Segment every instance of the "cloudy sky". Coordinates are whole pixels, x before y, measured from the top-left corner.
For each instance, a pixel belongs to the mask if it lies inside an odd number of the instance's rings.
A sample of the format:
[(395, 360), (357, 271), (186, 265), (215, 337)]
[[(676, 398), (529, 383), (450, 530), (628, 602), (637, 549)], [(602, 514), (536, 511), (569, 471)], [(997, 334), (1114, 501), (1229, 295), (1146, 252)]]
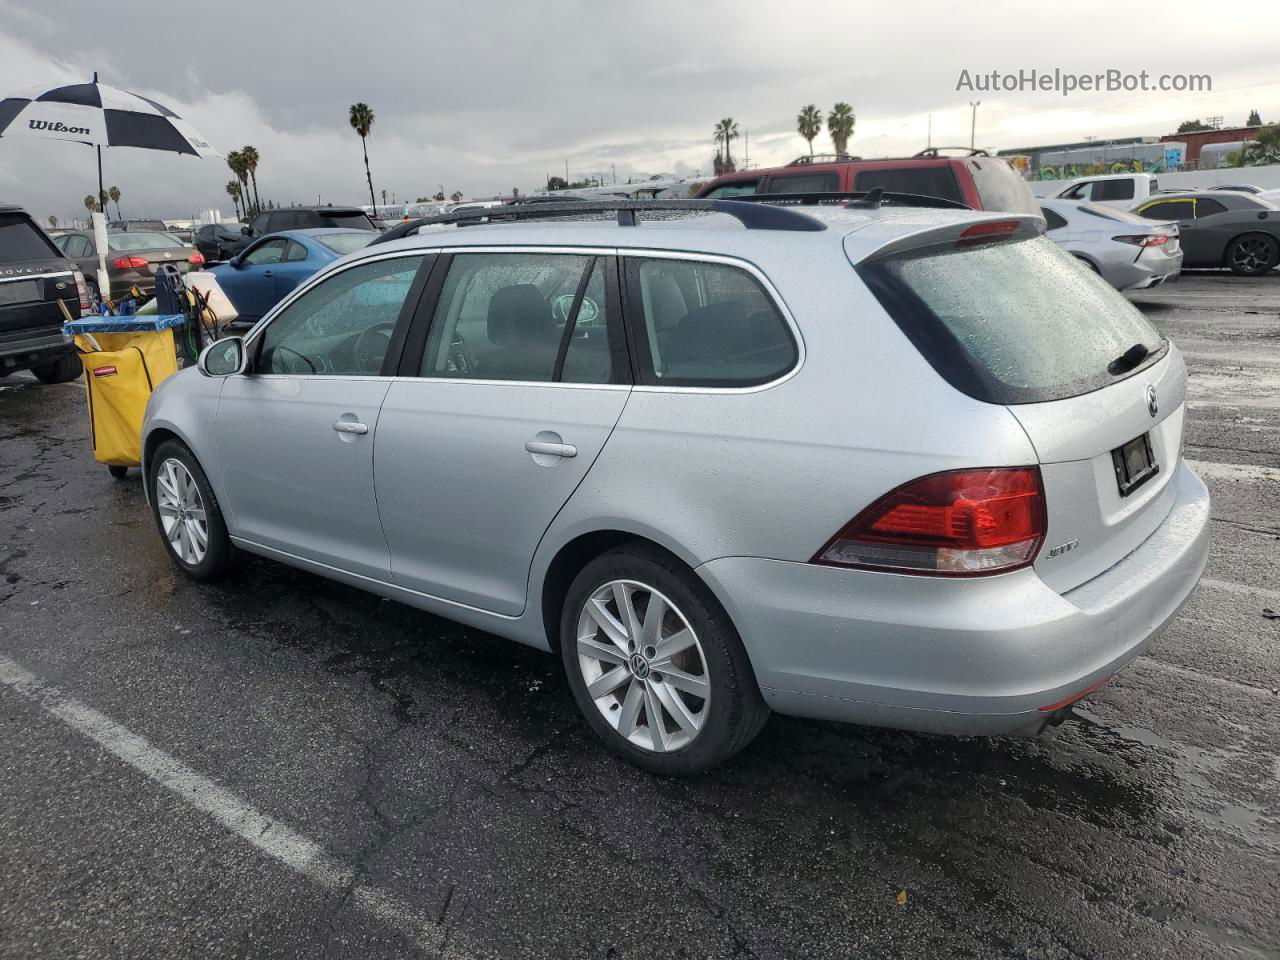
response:
[[(731, 115), (748, 135), (751, 164), (784, 163), (807, 149), (794, 130), (799, 106), (848, 101), (858, 114), (851, 151), (869, 157), (923, 148), (930, 113), (935, 145), (968, 143), (971, 99), (979, 99), (977, 143), (989, 148), (1170, 132), (1181, 119), (1219, 115), (1236, 125), (1255, 107), (1266, 120), (1280, 120), (1280, 3), (1253, 5), (1247, 27), (1234, 18), (1208, 24), (1203, 0), (1130, 4), (1081, 0), (1061, 5), (991, 0), (976, 5), (918, 0), (908, 3), (648, 0), (623, 4), (597, 0), (395, 0), (274, 0), (212, 5), (93, 0), (0, 0), (0, 96), (25, 87), (85, 81), (96, 68), (102, 81), (166, 102), (223, 152), (251, 143), (260, 151), (259, 191), (277, 202), (359, 202), (367, 197), (359, 140), (346, 121), (349, 104), (362, 99), (377, 113), (369, 147), (375, 187), (404, 200), (443, 189), (478, 196), (540, 187), (549, 174), (652, 172), (707, 173), (715, 121)], [(125, 215), (185, 216), (211, 206), (231, 207), (224, 188), (231, 175), (222, 162), (116, 148), (105, 152), (106, 183), (120, 186)], [(0, 138), (0, 200), (22, 202), (38, 216), (83, 214), (82, 198), (97, 185), (92, 150), (84, 146), (12, 136)], [(1028, 69), (1211, 74), (1211, 94), (972, 92), (955, 89), (961, 72)]]

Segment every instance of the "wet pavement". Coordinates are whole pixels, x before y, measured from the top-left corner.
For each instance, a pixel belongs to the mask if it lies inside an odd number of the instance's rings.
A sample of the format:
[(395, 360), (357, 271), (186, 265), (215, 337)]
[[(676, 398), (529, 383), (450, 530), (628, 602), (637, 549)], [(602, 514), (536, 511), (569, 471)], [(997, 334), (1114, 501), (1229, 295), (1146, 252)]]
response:
[[(1256, 281), (1201, 273), (1135, 301), (1185, 351), (1192, 375), (1187, 450), (1215, 494), (1213, 542), (1205, 583), (1156, 648), (1084, 704), (1080, 718), (1041, 740), (949, 739), (773, 717), (755, 744), (713, 774), (687, 781), (660, 781), (609, 758), (584, 729), (556, 659), (277, 564), (252, 559), (227, 583), (202, 587), (174, 575), (153, 528), (136, 475), (117, 483), (89, 457), (82, 388), (0, 378), (0, 680), (0, 841), (0, 957), (398, 957), (423, 955), (565, 957), (1280, 958), (1280, 623), (1261, 612), (1280, 609), (1280, 274)], [(319, 861), (302, 840), (272, 843), (287, 830), (325, 852)], [(319, 883), (316, 862), (342, 866)]]

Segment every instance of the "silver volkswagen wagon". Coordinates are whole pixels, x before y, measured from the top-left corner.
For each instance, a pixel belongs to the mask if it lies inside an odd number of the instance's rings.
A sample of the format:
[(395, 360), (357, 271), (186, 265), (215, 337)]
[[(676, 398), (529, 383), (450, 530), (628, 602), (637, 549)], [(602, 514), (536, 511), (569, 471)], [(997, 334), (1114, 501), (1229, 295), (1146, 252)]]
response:
[(682, 201), (654, 219), (632, 201), (611, 220), (585, 207), (571, 220), (550, 210), (516, 222), (408, 223), (324, 270), (277, 305), (245, 337), (222, 340), (154, 392), (143, 427), (145, 487), (168, 553), (194, 579), (216, 577), (241, 550), (272, 558), (559, 655), (585, 719), (610, 750), (643, 768), (667, 775), (700, 772), (746, 746), (774, 712), (959, 735), (1038, 732), (1144, 651), (1189, 596), (1206, 562), (1209, 494), (1183, 460), (1186, 372), (1181, 355), (1120, 295), (1044, 237), (1040, 218), (867, 202), (804, 207), (725, 201)]

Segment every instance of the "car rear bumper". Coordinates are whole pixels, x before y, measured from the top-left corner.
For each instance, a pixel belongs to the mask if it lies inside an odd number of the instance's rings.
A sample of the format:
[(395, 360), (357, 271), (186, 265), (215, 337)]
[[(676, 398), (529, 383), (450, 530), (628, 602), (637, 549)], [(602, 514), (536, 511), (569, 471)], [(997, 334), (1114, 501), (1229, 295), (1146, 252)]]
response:
[(60, 327), (8, 332), (0, 334), (0, 373), (46, 362), (52, 357), (71, 351), (73, 347), (73, 341), (63, 334)]
[(954, 579), (905, 576), (752, 558), (721, 558), (698, 568), (739, 628), (767, 703), (780, 713), (960, 735), (1037, 732), (1053, 717), (1054, 711), (1115, 673), (1146, 650), (1190, 596), (1206, 562), (1210, 500), (1206, 487), (1183, 463), (1176, 474), (1177, 498), (1166, 520), (1140, 547), (1098, 577), (1060, 596), (1029, 569), (990, 578)]
[(1113, 259), (1101, 266), (1101, 274), (1118, 290), (1146, 289), (1176, 279), (1181, 270), (1183, 257), (1181, 251), (1171, 256), (1144, 252), (1136, 261), (1128, 259), (1129, 255), (1126, 250), (1126, 258)]

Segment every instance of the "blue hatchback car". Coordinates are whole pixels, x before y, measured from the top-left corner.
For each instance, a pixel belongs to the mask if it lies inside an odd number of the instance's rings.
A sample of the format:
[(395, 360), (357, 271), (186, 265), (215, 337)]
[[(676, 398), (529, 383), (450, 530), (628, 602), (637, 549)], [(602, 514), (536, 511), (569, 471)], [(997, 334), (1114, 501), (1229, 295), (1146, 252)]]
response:
[(216, 276), (219, 284), (238, 312), (238, 321), (253, 322), (257, 320), (300, 284), (329, 263), (368, 244), (377, 234), (367, 230), (352, 230), (337, 228), (313, 228), (278, 232), (259, 238), (240, 255), (207, 271)]

